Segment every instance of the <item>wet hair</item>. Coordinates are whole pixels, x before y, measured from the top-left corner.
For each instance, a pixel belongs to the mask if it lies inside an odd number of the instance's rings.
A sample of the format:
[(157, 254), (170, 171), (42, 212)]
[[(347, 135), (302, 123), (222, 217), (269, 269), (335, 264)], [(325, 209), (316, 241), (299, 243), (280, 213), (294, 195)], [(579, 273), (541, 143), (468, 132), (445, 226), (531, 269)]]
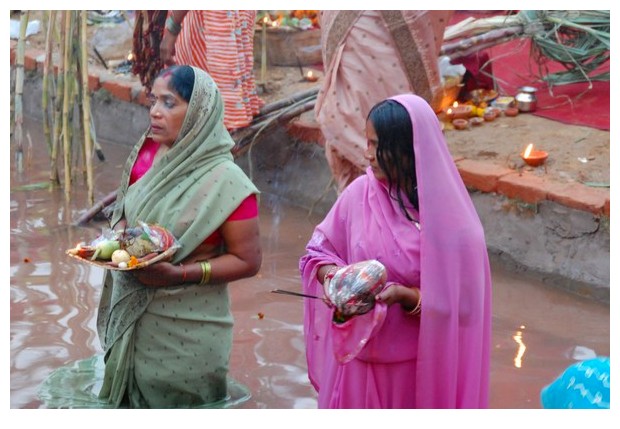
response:
[(174, 65), (161, 70), (157, 77), (165, 78), (170, 77), (168, 84), (168, 88), (176, 93), (187, 102), (189, 103), (193, 90), (195, 78), (194, 71), (191, 66), (185, 65)]
[(409, 220), (413, 220), (406, 210), (403, 198), (403, 193), (415, 209), (419, 210), (414, 150), (413, 145), (413, 130), (410, 115), (403, 105), (393, 100), (385, 100), (375, 105), (369, 113), (367, 119), (371, 121), (376, 132), (378, 141), (376, 153), (377, 162), (387, 177), (390, 195), (397, 200), (402, 211)]

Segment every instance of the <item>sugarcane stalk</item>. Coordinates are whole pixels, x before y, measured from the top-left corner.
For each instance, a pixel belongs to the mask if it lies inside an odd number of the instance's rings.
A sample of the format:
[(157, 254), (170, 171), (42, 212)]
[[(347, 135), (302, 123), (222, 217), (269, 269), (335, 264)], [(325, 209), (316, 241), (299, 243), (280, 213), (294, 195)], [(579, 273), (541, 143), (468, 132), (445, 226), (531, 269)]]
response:
[(90, 97), (88, 85), (88, 78), (87, 25), (87, 11), (83, 10), (80, 12), (81, 16), (81, 55), (80, 59), (82, 86), (82, 103), (84, 139), (84, 150), (86, 161), (86, 173), (88, 193), (88, 200), (91, 205), (94, 203), (94, 193), (93, 188), (94, 184), (93, 177), (92, 154), (90, 103)]
[(22, 96), (23, 92), (24, 72), (25, 44), (26, 32), (29, 14), (28, 11), (21, 11), (20, 32), (17, 46), (16, 59), (16, 75), (14, 100), (15, 116), (15, 122), (14, 139), (16, 146), (16, 150), (15, 154), (17, 170), (19, 173), (23, 172), (23, 106)]
[[(54, 133), (52, 143), (52, 151), (50, 159), (51, 166), (50, 171), (50, 180), (56, 184), (60, 184), (60, 178), (58, 160), (60, 145), (60, 140), (62, 128), (62, 110), (64, 89), (65, 85), (64, 78), (64, 64), (65, 42), (66, 34), (64, 31), (59, 34), (59, 58), (57, 74), (57, 83), (56, 87), (53, 126)], [(62, 11), (60, 18), (60, 23), (64, 25), (68, 11)]]
[[(49, 95), (50, 91), (49, 87), (50, 77), (50, 66), (52, 63), (52, 32), (54, 27), (54, 23), (57, 11), (51, 10), (48, 16), (48, 23), (46, 31), (45, 54), (43, 69), (42, 92), (43, 127), (44, 137), (48, 147), (48, 152), (51, 153), (52, 149), (52, 139), (50, 125), (50, 110)], [(55, 97), (52, 94), (52, 104)]]
[(69, 57), (71, 50), (71, 31), (72, 12), (68, 11), (65, 15), (64, 28), (64, 40), (65, 50), (63, 58), (64, 79), (65, 81), (63, 96), (62, 125), (63, 141), (64, 167), (64, 182), (65, 200), (70, 202), (71, 184), (71, 152), (69, 136), (69, 95), (70, 84), (69, 77)]

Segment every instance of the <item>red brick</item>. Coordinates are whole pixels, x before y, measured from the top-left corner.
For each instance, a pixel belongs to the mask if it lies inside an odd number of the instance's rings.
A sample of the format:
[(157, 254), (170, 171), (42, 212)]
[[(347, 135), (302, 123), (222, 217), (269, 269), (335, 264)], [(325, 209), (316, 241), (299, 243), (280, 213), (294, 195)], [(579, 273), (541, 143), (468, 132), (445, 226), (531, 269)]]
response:
[(45, 52), (40, 50), (30, 49), (25, 52), (24, 61), (24, 69), (27, 70), (36, 70), (37, 68), (37, 59), (40, 55), (45, 54)]
[(466, 186), (472, 188), (485, 192), (497, 192), (497, 185), (500, 178), (510, 174), (515, 174), (514, 170), (498, 166), (489, 162), (480, 161), (468, 159), (457, 161), (457, 167), (462, 178)]
[(99, 76), (95, 74), (89, 73), (88, 80), (88, 87), (91, 92), (94, 92), (100, 89), (101, 85)]
[(130, 102), (132, 101), (131, 92), (131, 84), (126, 82), (111, 80), (101, 81), (101, 87), (109, 92), (116, 98), (120, 100)]
[(525, 172), (502, 176), (504, 177), (499, 178), (497, 186), (497, 192), (506, 196), (509, 198), (515, 198), (528, 203), (537, 203), (546, 199), (547, 193), (545, 180)]
[(16, 56), (17, 45), (17, 41), (13, 40), (10, 40), (10, 64), (13, 65), (15, 64)]
[(578, 210), (587, 211), (596, 214), (603, 214), (605, 209), (605, 205), (609, 198), (609, 189), (597, 188), (587, 186), (580, 183), (550, 183), (547, 187), (548, 192), (547, 199), (568, 207), (574, 208)]
[(607, 197), (605, 202), (603, 210), (603, 214), (607, 216), (608, 217), (610, 217), (610, 197)]
[(319, 126), (317, 122), (300, 119), (290, 122), (287, 128), (288, 135), (292, 137), (301, 141), (310, 142), (319, 142), (323, 136)]

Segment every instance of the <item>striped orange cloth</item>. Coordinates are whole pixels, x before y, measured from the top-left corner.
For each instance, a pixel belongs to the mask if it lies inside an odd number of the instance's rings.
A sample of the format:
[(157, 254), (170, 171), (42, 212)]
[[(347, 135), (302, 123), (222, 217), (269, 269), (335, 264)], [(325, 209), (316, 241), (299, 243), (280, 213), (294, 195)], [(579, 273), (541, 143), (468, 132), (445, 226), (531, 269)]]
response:
[(230, 130), (248, 126), (264, 103), (258, 96), (253, 70), (254, 59), (253, 54), (253, 42), (256, 10), (190, 10), (183, 20), (182, 30), (175, 43), (175, 63), (195, 66), (207, 71), (218, 85), (224, 101), (224, 124)]

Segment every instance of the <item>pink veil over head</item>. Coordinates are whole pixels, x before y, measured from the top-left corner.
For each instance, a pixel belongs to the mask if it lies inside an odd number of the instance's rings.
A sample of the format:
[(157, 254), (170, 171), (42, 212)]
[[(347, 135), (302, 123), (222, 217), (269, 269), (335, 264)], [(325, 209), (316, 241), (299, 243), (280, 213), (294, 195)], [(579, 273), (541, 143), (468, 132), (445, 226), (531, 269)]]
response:
[(447, 146), (436, 115), (426, 101), (414, 94), (403, 94), (391, 98), (406, 108), (412, 120), (421, 227), (420, 274), (423, 308), (421, 316), (417, 364), (416, 401), (418, 408), (487, 408), (488, 404), (491, 327), (491, 275), (483, 229), (475, 208), (459, 174)]

